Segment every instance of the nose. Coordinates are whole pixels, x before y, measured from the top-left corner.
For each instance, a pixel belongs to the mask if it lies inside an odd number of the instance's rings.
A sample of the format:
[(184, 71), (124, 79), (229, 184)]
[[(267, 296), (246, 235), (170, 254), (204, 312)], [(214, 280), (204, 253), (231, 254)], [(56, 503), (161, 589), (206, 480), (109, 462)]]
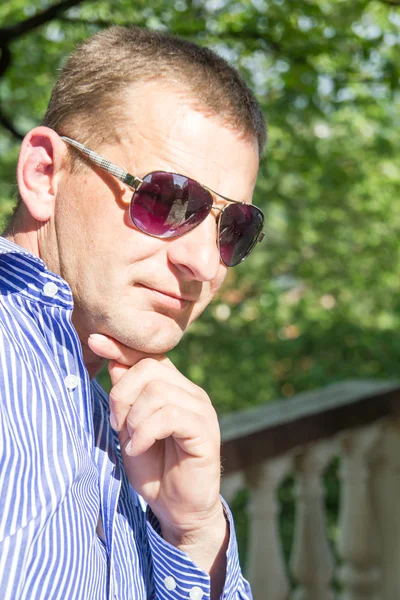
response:
[(220, 259), (220, 255), (217, 243), (217, 224), (216, 217), (211, 213), (200, 225), (186, 234), (169, 242), (168, 253), (168, 259), (181, 273), (184, 279), (201, 281), (203, 282), (210, 281), (216, 277), (221, 264)]

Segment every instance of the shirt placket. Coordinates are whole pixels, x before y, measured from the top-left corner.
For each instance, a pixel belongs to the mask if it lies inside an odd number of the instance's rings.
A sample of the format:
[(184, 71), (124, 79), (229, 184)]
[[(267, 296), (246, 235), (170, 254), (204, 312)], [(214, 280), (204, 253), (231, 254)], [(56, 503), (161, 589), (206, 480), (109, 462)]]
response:
[(121, 469), (118, 457), (115, 451), (113, 437), (111, 429), (105, 419), (102, 424), (107, 443), (102, 445), (98, 457), (102, 457), (98, 467), (100, 476), (99, 481), (101, 507), (100, 508), (102, 522), (108, 559), (109, 600), (117, 600), (119, 597), (119, 587), (118, 566), (115, 561), (114, 536), (114, 532), (117, 525), (116, 517), (121, 488)]

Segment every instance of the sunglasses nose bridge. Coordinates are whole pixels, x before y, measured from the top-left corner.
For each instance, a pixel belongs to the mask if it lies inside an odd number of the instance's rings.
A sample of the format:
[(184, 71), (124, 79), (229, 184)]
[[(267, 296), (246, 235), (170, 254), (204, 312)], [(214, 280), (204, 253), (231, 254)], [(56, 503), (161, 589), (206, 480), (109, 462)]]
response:
[(217, 226), (217, 244), (219, 249), (219, 232), (221, 217), (226, 207), (222, 208), (215, 205), (214, 204), (211, 208), (210, 212), (214, 211), (214, 210), (218, 212), (215, 216), (215, 218)]

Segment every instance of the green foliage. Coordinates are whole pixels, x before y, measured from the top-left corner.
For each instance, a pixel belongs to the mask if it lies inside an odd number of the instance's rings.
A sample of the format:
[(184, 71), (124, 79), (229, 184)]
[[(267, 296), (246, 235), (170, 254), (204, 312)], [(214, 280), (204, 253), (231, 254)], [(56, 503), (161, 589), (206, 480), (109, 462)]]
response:
[[(146, 2), (142, 0), (87, 0), (11, 43), (12, 62), (0, 81), (1, 111), (21, 134), (41, 120), (59, 66), (78, 42), (108, 24), (137, 24), (171, 31), (212, 47), (236, 64), (258, 94), (269, 124), (269, 151), (262, 164), (254, 201), (266, 211), (266, 239), (244, 265), (230, 272), (224, 290), (171, 355), (177, 366), (192, 379), (207, 389), (219, 411), (230, 411), (347, 378), (366, 377), (396, 378), (400, 359), (398, 281), (400, 214), (399, 120), (400, 13), (396, 3), (359, 0), (312, 0), (300, 3), (293, 0), (186, 0)], [(19, 143), (4, 129), (0, 129), (0, 220), (3, 224), (15, 201), (15, 166)], [(51, 2), (11, 0), (0, 7), (0, 22), (7, 27), (47, 8)]]
[[(349, 378), (397, 378), (400, 353), (399, 265), (400, 261), (400, 151), (400, 46), (399, 41), (400, 10), (396, 0), (203, 0), (153, 0), (87, 0), (48, 23), (11, 42), (12, 62), (0, 81), (0, 106), (4, 115), (22, 134), (41, 121), (58, 68), (77, 43), (108, 24), (133, 24), (166, 30), (212, 47), (236, 64), (258, 95), (269, 125), (269, 150), (262, 164), (254, 200), (266, 213), (266, 239), (245, 264), (229, 273), (225, 288), (170, 356), (184, 373), (207, 390), (220, 413), (231, 411)], [(15, 168), (19, 142), (9, 133), (0, 127), (0, 227), (4, 224), (15, 202)], [(10, 0), (0, 5), (0, 25), (9, 27), (52, 5), (46, 0)], [(281, 533), (285, 555), (289, 556), (294, 522), (293, 479), (287, 480), (280, 490)], [(326, 474), (328, 528), (332, 542), (336, 537), (337, 487), (336, 464)], [(245, 512), (249, 492), (242, 491), (232, 504), (244, 564), (248, 524)], [(105, 387), (110, 386), (106, 372), (101, 375)]]

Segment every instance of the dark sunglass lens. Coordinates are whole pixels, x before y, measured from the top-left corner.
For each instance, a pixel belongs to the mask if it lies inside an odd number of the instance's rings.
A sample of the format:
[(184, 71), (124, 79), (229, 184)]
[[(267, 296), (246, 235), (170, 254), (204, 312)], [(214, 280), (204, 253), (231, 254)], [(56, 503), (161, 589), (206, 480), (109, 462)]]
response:
[(254, 247), (256, 243), (263, 226), (263, 214), (255, 207), (248, 204), (233, 204), (226, 207), (221, 216), (219, 241), (221, 258), (226, 265), (230, 267), (234, 266), (238, 264), (247, 257)]
[(130, 210), (132, 221), (138, 228), (146, 233), (159, 237), (168, 238), (180, 236), (198, 225), (207, 217), (211, 210), (212, 204), (211, 194), (198, 183), (181, 175), (162, 172), (154, 172), (145, 177), (140, 187), (134, 194)]

